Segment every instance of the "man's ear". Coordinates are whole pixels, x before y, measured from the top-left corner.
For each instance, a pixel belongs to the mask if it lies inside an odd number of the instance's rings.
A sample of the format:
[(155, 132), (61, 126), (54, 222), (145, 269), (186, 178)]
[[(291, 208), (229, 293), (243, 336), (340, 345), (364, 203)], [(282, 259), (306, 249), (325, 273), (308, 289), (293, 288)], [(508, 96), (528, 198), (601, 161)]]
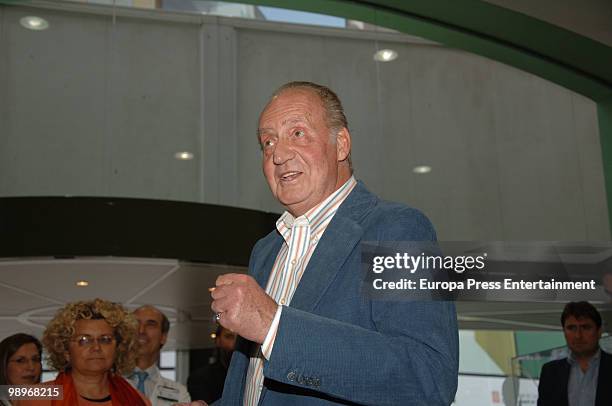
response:
[(161, 337), (161, 344), (162, 346), (165, 345), (165, 344), (167, 340), (168, 333), (163, 333)]
[(344, 161), (348, 158), (351, 150), (351, 137), (348, 129), (345, 127), (338, 132), (336, 138), (337, 158), (339, 162)]

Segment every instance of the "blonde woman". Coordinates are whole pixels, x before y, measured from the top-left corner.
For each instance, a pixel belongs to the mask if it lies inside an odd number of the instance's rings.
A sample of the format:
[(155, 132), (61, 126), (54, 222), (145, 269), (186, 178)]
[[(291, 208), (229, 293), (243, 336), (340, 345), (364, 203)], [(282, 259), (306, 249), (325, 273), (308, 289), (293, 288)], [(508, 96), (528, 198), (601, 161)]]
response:
[(150, 406), (150, 402), (145, 398), (123, 378), (122, 374), (132, 370), (135, 364), (136, 348), (136, 319), (119, 304), (100, 299), (89, 301), (82, 301), (68, 304), (59, 310), (44, 332), (43, 344), (48, 354), (49, 365), (60, 372), (55, 380), (44, 384), (63, 386), (63, 400), (25, 400), (15, 403), (20, 406), (118, 406)]

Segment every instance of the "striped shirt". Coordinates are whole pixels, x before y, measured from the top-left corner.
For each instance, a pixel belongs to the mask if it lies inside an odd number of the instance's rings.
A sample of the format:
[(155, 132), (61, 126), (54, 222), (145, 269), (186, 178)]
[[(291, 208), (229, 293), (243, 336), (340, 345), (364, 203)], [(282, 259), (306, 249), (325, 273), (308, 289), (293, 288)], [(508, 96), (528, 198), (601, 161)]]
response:
[(251, 356), (247, 373), (244, 397), (244, 406), (253, 406), (257, 405), (262, 391), (264, 378), (263, 373), (264, 358), (269, 360), (277, 333), (283, 306), (288, 306), (312, 255), (321, 237), (341, 204), (357, 184), (355, 178), (351, 176), (349, 180), (323, 201), (303, 215), (296, 218), (288, 212), (283, 213), (276, 224), (278, 231), (284, 240), (274, 263), (266, 288), (266, 293), (274, 299), (279, 305), (268, 333), (262, 345), (255, 354)]

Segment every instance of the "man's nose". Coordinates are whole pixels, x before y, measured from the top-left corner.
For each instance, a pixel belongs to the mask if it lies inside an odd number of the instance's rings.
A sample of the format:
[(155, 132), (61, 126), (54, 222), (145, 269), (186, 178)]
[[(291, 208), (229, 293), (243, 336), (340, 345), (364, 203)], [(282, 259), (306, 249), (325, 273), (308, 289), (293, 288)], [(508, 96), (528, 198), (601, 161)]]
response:
[(274, 150), (273, 155), (273, 161), (275, 165), (280, 165), (293, 158), (295, 153), (291, 147), (286, 141), (279, 139)]
[(144, 323), (139, 323), (138, 326), (138, 333), (140, 334), (144, 334), (145, 328), (145, 327)]

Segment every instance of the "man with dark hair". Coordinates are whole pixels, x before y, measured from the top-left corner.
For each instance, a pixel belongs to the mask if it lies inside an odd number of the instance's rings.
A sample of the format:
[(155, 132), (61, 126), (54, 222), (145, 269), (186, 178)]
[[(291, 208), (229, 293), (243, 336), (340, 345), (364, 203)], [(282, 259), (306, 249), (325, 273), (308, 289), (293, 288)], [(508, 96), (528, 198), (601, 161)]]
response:
[(566, 305), (561, 316), (561, 323), (570, 353), (568, 357), (545, 364), (542, 369), (540, 376), (538, 406), (612, 406), (612, 356), (600, 349), (599, 342), (602, 332), (602, 319), (600, 314), (594, 306), (587, 302), (582, 302), (571, 302)]
[(152, 406), (162, 406), (173, 405), (180, 402), (190, 402), (190, 397), (185, 386), (179, 383), (162, 376), (157, 365), (162, 347), (166, 343), (170, 326), (169, 321), (165, 314), (155, 307), (150, 305), (145, 305), (135, 310), (134, 314), (138, 322), (138, 340), (139, 346), (138, 351), (137, 368), (128, 377), (129, 382), (151, 400)]
[(457, 385), (458, 349), (456, 315), (453, 303), (435, 301), (421, 302), (375, 298), (363, 293), (361, 243), (368, 241), (436, 241), (435, 231), (429, 220), (420, 212), (405, 205), (383, 201), (355, 179), (350, 161), (351, 138), (343, 108), (336, 94), (327, 87), (307, 82), (291, 82), (276, 91), (260, 115), (257, 134), (262, 153), (263, 172), (273, 195), (287, 209), (277, 222), (277, 229), (256, 243), (251, 256), (248, 275), (228, 274), (219, 276), (212, 292), (212, 308), (218, 323), (239, 334), (220, 404), (232, 406), (341, 405), (411, 405), (448, 406), (453, 401)]

